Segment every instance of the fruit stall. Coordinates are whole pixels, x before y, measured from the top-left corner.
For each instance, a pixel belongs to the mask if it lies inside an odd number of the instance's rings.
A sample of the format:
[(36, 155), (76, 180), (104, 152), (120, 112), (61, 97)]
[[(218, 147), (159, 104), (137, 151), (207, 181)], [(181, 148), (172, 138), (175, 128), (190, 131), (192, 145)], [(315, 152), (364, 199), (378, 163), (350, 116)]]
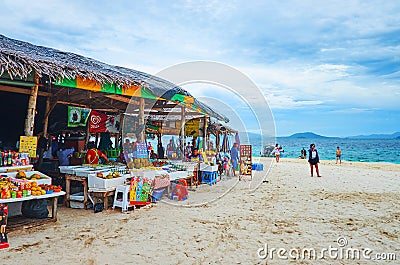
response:
[[(8, 247), (8, 241), (5, 229), (10, 230), (20, 227), (29, 227), (38, 225), (49, 222), (53, 222), (57, 220), (57, 198), (65, 194), (62, 190), (60, 186), (55, 186), (51, 184), (51, 178), (37, 171), (19, 171), (15, 172), (2, 173), (0, 176), (0, 214), (2, 226), (0, 248), (4, 247)], [(48, 206), (50, 206), (51, 215), (49, 216)]]

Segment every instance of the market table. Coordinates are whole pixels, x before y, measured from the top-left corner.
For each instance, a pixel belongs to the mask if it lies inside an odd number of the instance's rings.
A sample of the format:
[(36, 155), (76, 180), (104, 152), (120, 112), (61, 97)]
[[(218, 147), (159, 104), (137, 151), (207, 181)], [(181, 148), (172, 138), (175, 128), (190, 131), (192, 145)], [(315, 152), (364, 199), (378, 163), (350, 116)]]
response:
[(15, 203), (32, 200), (47, 199), (51, 199), (51, 217), (43, 219), (23, 218), (19, 216), (8, 217), (7, 226), (7, 230), (14, 229), (18, 227), (27, 225), (34, 226), (42, 224), (48, 222), (53, 222), (57, 221), (57, 200), (59, 196), (65, 195), (64, 191), (59, 192), (54, 192), (50, 194), (41, 195), (37, 196), (31, 196), (19, 198), (0, 199), (0, 204), (6, 204)]
[(110, 196), (114, 196), (115, 194), (115, 188), (111, 188), (107, 190), (91, 188), (88, 190), (90, 197), (92, 197), (93, 202), (92, 200), (93, 206), (96, 202), (93, 199), (93, 197), (98, 198), (98, 197), (102, 199), (104, 204), (104, 208), (105, 210), (108, 209), (108, 197)]
[(88, 200), (88, 182), (87, 177), (80, 177), (75, 175), (65, 174), (66, 185), (65, 198), (64, 202), (67, 207), (70, 207), (71, 185), (71, 181), (77, 181), (82, 182), (83, 188), (84, 198), (83, 202), (85, 210), (86, 208), (87, 210)]

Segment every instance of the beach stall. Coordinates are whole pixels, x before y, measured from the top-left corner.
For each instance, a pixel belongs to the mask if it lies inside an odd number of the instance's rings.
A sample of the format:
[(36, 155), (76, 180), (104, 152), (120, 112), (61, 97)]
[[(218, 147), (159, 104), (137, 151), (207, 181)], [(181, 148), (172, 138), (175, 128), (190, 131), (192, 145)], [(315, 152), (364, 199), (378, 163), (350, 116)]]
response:
[[(72, 200), (77, 199), (76, 207), (87, 208), (92, 194), (97, 195), (102, 192), (106, 194), (103, 198), (113, 195), (112, 191), (122, 184), (137, 177), (149, 180), (154, 190), (169, 187), (170, 181), (188, 178), (193, 171), (194, 163), (180, 164), (176, 161), (168, 161), (169, 166), (162, 168), (159, 163), (167, 164), (167, 161), (157, 160), (150, 164), (145, 133), (154, 134), (160, 139), (163, 134), (178, 135), (180, 144), (179, 151), (182, 160), (186, 133), (184, 124), (189, 120), (198, 119), (203, 120), (202, 135), (206, 144), (208, 120), (211, 118), (225, 122), (229, 120), (200, 101), (178, 86), (165, 80), (139, 71), (107, 64), (75, 54), (61, 51), (16, 40), (0, 35), (0, 58), (2, 62), (0, 70), (0, 92), (25, 94), (29, 96), (24, 136), (33, 136), (34, 132), (41, 131), (45, 136), (53, 127), (52, 117), (60, 106), (68, 110), (68, 119), (65, 126), (72, 136), (71, 127), (77, 129), (82, 136), (76, 138), (70, 137), (64, 139), (69, 147), (73, 146), (76, 152), (73, 156), (78, 167), (60, 168), (61, 174), (65, 174), (66, 188), (66, 204), (70, 206)], [(85, 145), (91, 137), (97, 137), (101, 133), (110, 133), (115, 138), (113, 147), (105, 151), (112, 159), (122, 158), (128, 167), (117, 164), (111, 167), (104, 166), (98, 169), (83, 163)], [(45, 100), (45, 107), (42, 115), (44, 124), (34, 124), (35, 116), (41, 113), (36, 104), (38, 98)], [(78, 181), (83, 185), (83, 194), (76, 195), (72, 193), (67, 182)], [(130, 137), (136, 138), (135, 150), (124, 150), (124, 140)], [(119, 172), (119, 176), (110, 178), (110, 173)], [(108, 126), (111, 120), (114, 126)], [(168, 125), (175, 123), (173, 128)]]

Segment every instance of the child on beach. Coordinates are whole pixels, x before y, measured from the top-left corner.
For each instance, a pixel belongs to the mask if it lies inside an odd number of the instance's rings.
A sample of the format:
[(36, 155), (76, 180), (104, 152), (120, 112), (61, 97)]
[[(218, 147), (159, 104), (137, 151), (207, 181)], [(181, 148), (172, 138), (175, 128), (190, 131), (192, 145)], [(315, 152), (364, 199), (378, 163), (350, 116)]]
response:
[(278, 164), (280, 157), (280, 149), (278, 144), (277, 143), (273, 151), (275, 153), (276, 161)]
[(340, 163), (341, 165), (341, 151), (339, 146), (338, 145), (336, 152), (336, 163), (337, 165), (339, 159)]
[(318, 151), (315, 148), (315, 144), (311, 144), (310, 147), (309, 151), (308, 149), (309, 155), (309, 157), (308, 161), (310, 165), (311, 171), (311, 177), (313, 177), (313, 167), (315, 166), (316, 171), (317, 175), (317, 177), (321, 177), (319, 173), (318, 165), (319, 161)]

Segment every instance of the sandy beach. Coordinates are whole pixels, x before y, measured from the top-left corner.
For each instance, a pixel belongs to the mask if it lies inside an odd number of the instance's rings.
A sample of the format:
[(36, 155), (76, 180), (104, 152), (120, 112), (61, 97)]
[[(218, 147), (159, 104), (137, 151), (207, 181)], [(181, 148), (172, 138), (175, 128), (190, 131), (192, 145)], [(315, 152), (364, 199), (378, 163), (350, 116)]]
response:
[[(278, 257), (276, 252), (272, 256), (262, 257), (266, 243), (269, 250), (283, 248), (293, 254), (306, 248), (314, 248), (319, 257), (319, 251), (330, 246), (338, 248), (338, 238), (343, 241), (343, 248), (372, 249), (372, 256), (377, 253), (395, 253), (400, 261), (400, 165), (380, 163), (355, 163), (345, 162), (337, 166), (334, 161), (321, 161), (320, 168), (322, 178), (310, 177), (308, 162), (304, 160), (283, 158), (279, 164), (263, 158), (265, 165), (272, 163), (267, 176), (267, 181), (254, 190), (249, 190), (249, 179), (239, 182), (234, 179), (226, 179), (214, 186), (202, 185), (189, 192), (190, 199), (179, 206), (159, 202), (149, 207), (131, 210), (126, 215), (118, 209), (94, 214), (92, 210), (83, 210), (60, 207), (58, 223), (10, 232), (9, 237), (10, 249), (0, 250), (0, 259), (9, 264), (283, 264), (289, 263), (304, 264), (368, 264), (375, 263), (362, 257), (358, 260), (339, 259), (326, 253), (325, 259), (293, 259), (286, 253), (287, 260)], [(217, 196), (222, 197), (197, 207), (189, 206)], [(255, 177), (259, 183), (266, 174), (258, 171)], [(385, 264), (398, 264), (398, 261), (385, 261)]]

